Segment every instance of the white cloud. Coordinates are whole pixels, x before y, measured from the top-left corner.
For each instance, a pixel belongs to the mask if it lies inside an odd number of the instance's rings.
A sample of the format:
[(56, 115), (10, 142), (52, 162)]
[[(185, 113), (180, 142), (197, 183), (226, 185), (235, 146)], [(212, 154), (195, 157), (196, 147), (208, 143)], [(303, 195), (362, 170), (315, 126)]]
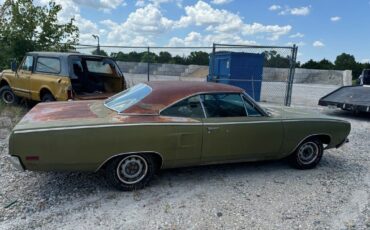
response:
[(292, 38), (303, 38), (304, 36), (304, 34), (298, 32), (298, 33), (290, 35), (289, 37)]
[(218, 5), (225, 4), (232, 2), (234, 0), (212, 0), (211, 3), (214, 4)]
[(268, 34), (268, 40), (277, 40), (283, 35), (289, 33), (292, 28), (290, 25), (283, 26), (275, 25), (265, 25), (258, 23), (247, 24), (243, 22), (242, 18), (238, 15), (225, 10), (214, 9), (207, 3), (202, 1), (198, 1), (195, 5), (185, 7), (185, 11), (186, 15), (181, 17), (180, 20), (175, 22), (174, 27), (177, 28), (182, 28), (187, 27), (191, 25), (202, 26), (207, 26), (206, 31), (217, 33), (230, 33), (237, 34), (241, 32), (244, 35), (252, 35), (260, 33)]
[(243, 34), (246, 35), (253, 35), (259, 33), (265, 33), (270, 34), (268, 37), (269, 40), (273, 40), (274, 41), (279, 39), (280, 37), (281, 36), (286, 34), (290, 32), (292, 28), (290, 25), (285, 26), (273, 25), (265, 25), (258, 23), (252, 23), (254, 24), (246, 25), (245, 25), (242, 31)]
[(230, 43), (246, 45), (258, 45), (257, 41), (246, 40), (240, 37), (241, 36), (236, 36), (232, 34), (209, 34), (204, 36), (197, 32), (190, 32), (184, 39), (178, 38), (180, 37), (175, 37), (171, 38), (169, 43), (167, 44), (170, 46), (210, 46), (214, 43), (219, 43), (223, 44)]
[(333, 22), (335, 22), (341, 20), (341, 17), (338, 16), (334, 16), (329, 19)]
[(144, 7), (145, 5), (145, 1), (143, 0), (137, 0), (135, 4), (136, 7)]
[(72, 1), (79, 5), (83, 5), (89, 7), (96, 8), (106, 13), (108, 13), (112, 10), (116, 9), (117, 7), (127, 5), (127, 3), (123, 0), (74, 0)]
[(279, 12), (279, 15), (290, 15), (301, 16), (305, 16), (309, 15), (311, 10), (311, 6), (302, 6), (304, 7), (300, 7), (294, 8), (286, 7), (285, 9)]
[(99, 22), (104, 26), (108, 27), (109, 31), (107, 34), (107, 42), (111, 44), (142, 45), (148, 45), (155, 44), (151, 40), (156, 36), (165, 33), (173, 28), (174, 22), (171, 20), (163, 16), (159, 8), (151, 4), (149, 4), (143, 8), (137, 8), (135, 12), (130, 13), (126, 21), (120, 24), (110, 20), (106, 20)]
[(280, 5), (271, 5), (269, 8), (270, 11), (274, 11), (278, 10), (282, 8)]
[(319, 41), (315, 41), (313, 44), (314, 47), (324, 47), (325, 45), (323, 42)]

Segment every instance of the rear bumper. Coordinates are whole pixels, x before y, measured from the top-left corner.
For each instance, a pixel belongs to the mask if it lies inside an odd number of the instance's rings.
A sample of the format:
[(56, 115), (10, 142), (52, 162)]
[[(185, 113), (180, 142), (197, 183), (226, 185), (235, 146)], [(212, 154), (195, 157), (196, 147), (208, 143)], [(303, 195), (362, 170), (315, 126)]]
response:
[(18, 158), (20, 157), (14, 156), (9, 156), (8, 159), (13, 166), (18, 170), (23, 171), (25, 170), (22, 164), (20, 159)]
[(347, 138), (345, 138), (342, 142), (337, 145), (336, 144), (336, 148), (339, 148), (344, 145), (344, 144), (349, 142), (349, 139)]

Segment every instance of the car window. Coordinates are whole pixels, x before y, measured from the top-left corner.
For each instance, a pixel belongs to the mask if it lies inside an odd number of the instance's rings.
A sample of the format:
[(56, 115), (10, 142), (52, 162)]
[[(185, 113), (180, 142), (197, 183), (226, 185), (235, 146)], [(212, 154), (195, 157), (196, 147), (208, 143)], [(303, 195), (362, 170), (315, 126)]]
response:
[(86, 60), (86, 62), (87, 68), (89, 72), (99, 73), (108, 74), (112, 74), (113, 72), (112, 67), (108, 64), (110, 63), (103, 62), (103, 60)]
[(223, 93), (221, 94), (207, 94), (203, 95), (202, 101), (206, 112), (207, 117), (242, 117), (247, 116), (244, 104), (244, 102), (241, 97), (240, 94)]
[(37, 57), (36, 70), (37, 72), (56, 73), (60, 73), (61, 69), (60, 64), (60, 60), (57, 58), (39, 57), (38, 59)]
[(243, 99), (245, 103), (245, 107), (247, 111), (249, 117), (250, 116), (262, 116), (262, 115), (254, 105), (254, 104), (251, 103), (246, 96), (243, 95)]
[(118, 112), (122, 112), (130, 107), (140, 101), (144, 98), (151, 93), (152, 90), (150, 86), (146, 85), (147, 84), (140, 83), (130, 88), (107, 99), (104, 104), (108, 108)]
[(160, 115), (166, 116), (181, 117), (200, 118), (204, 118), (204, 114), (200, 101), (200, 96), (198, 95), (199, 96), (194, 96), (183, 100), (162, 111)]
[(33, 56), (26, 56), (23, 61), (21, 66), (21, 70), (30, 71), (32, 71), (33, 63)]

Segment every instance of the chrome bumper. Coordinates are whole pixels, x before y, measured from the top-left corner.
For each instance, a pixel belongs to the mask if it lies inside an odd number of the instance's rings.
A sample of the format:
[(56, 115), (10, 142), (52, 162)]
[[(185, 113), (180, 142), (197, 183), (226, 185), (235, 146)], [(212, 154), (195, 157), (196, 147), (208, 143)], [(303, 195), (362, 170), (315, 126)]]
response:
[(19, 158), (20, 157), (14, 156), (9, 156), (8, 159), (17, 170), (24, 171), (24, 168)]

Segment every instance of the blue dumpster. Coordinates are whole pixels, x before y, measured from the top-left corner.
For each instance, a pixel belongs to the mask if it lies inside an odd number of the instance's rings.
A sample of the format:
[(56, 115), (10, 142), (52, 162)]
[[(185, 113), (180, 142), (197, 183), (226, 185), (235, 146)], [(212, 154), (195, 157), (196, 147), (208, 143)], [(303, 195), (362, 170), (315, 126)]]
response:
[(262, 81), (263, 70), (264, 60), (264, 54), (260, 54), (239, 52), (216, 52), (213, 58), (213, 54), (210, 55), (209, 74), (207, 81), (217, 82), (232, 85), (237, 86), (244, 89), (255, 101), (260, 101)]

